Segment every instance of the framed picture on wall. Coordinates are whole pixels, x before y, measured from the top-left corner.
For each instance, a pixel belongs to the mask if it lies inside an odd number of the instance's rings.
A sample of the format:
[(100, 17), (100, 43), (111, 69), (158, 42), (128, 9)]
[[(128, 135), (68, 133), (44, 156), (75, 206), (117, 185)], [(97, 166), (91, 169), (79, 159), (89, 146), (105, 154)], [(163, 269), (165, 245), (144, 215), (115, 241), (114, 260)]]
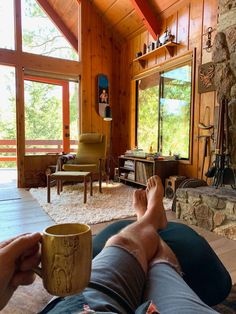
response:
[(203, 93), (212, 91), (216, 90), (215, 83), (214, 84), (215, 72), (215, 64), (212, 62), (208, 62), (208, 63), (200, 65), (199, 67), (198, 86), (198, 91), (199, 93)]
[(99, 74), (97, 79), (98, 83), (98, 94), (97, 99), (99, 110), (99, 115), (103, 117), (104, 117), (104, 112), (107, 105), (108, 107), (109, 103), (109, 87), (108, 80), (107, 76), (103, 74)]

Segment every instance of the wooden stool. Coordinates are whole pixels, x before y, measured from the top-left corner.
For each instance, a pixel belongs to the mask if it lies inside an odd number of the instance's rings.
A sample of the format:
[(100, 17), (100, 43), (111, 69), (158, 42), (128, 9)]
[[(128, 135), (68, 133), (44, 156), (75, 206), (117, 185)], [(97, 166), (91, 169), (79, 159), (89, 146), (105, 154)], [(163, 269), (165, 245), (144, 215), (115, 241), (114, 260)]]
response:
[(47, 202), (50, 203), (50, 195), (51, 181), (52, 179), (56, 180), (57, 184), (57, 194), (60, 195), (61, 190), (62, 192), (63, 185), (62, 180), (66, 181), (77, 182), (82, 180), (80, 179), (83, 179), (84, 185), (84, 203), (86, 203), (87, 199), (87, 178), (90, 178), (90, 193), (91, 197), (93, 195), (92, 174), (91, 172), (67, 171), (60, 171), (47, 175)]

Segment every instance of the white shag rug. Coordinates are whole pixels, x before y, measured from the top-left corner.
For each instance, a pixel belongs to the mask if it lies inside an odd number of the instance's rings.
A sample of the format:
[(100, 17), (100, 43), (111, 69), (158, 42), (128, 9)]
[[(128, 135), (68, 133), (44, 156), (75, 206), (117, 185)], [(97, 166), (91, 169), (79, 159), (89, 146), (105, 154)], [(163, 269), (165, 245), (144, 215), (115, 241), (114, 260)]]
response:
[[(109, 184), (103, 183), (102, 189), (102, 193), (99, 193), (98, 184), (96, 183), (93, 184), (93, 196), (90, 196), (89, 185), (88, 183), (87, 198), (87, 203), (83, 204), (83, 184), (67, 185), (63, 186), (63, 190), (58, 196), (57, 194), (56, 187), (51, 187), (51, 203), (47, 203), (47, 188), (34, 188), (30, 189), (30, 192), (44, 210), (56, 223), (75, 222), (90, 224), (95, 224), (109, 221), (117, 219), (121, 219), (135, 216), (135, 212), (132, 206), (132, 197), (135, 189), (133, 187), (119, 183), (114, 182)], [(165, 209), (171, 209), (171, 204), (169, 200), (165, 200), (164, 203)]]

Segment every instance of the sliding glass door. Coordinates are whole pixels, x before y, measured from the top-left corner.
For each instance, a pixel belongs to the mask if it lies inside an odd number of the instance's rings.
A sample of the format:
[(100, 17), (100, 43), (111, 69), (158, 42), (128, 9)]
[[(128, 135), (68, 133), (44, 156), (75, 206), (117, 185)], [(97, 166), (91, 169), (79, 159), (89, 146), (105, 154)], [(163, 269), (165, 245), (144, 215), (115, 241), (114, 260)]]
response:
[(68, 153), (76, 151), (79, 132), (79, 119), (78, 90), (78, 82), (71, 82), (62, 80), (30, 76), (25, 76), (24, 86), (25, 98), (25, 151), (26, 155), (33, 155), (56, 154), (64, 152)]

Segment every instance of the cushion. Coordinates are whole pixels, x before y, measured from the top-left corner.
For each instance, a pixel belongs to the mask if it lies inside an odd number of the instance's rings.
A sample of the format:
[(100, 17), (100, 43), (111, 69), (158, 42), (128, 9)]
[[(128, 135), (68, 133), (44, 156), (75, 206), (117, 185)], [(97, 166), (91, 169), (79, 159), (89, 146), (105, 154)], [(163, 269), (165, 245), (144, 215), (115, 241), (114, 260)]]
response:
[(103, 135), (98, 133), (84, 133), (79, 136), (79, 142), (84, 143), (101, 143), (102, 141), (102, 139)]
[(97, 164), (64, 164), (62, 168), (65, 171), (79, 171), (92, 172), (96, 172), (98, 171), (98, 167)]
[[(216, 254), (205, 239), (194, 231), (192, 228), (184, 224), (175, 222), (168, 222), (167, 228), (159, 232), (159, 234), (162, 238), (171, 248), (179, 260), (182, 270), (184, 274), (183, 278), (187, 283), (195, 292), (207, 305), (212, 306), (221, 302), (226, 298), (230, 291), (232, 286), (230, 275)], [(102, 249), (108, 239), (112, 236), (134, 221), (132, 220), (122, 220), (109, 225), (97, 234), (97, 236), (93, 238), (93, 257), (95, 257)]]

